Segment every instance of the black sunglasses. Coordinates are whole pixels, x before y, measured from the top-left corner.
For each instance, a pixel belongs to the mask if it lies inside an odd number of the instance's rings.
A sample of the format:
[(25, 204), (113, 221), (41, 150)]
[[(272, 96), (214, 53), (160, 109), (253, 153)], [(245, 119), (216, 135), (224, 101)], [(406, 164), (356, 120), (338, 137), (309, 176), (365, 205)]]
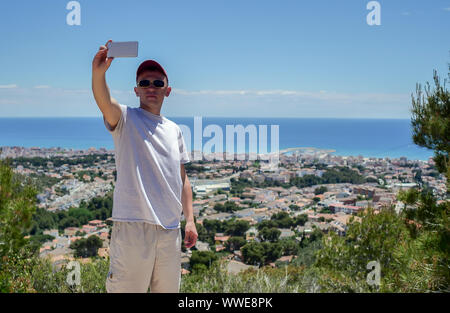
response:
[(159, 88), (164, 87), (164, 81), (162, 80), (155, 80), (152, 82), (149, 80), (146, 79), (144, 80), (139, 81), (138, 86), (143, 88), (147, 88), (150, 87), (151, 83), (154, 86)]

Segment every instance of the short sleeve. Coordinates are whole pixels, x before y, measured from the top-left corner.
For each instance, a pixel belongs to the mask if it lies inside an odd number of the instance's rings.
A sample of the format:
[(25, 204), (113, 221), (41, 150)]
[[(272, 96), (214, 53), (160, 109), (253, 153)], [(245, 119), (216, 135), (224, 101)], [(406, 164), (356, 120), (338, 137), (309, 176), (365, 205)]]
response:
[(180, 163), (182, 164), (189, 163), (190, 161), (189, 154), (186, 148), (186, 146), (182, 132), (180, 128), (178, 126), (178, 140), (180, 155)]
[(106, 120), (104, 116), (103, 117), (104, 124), (107, 130), (114, 136), (121, 133), (121, 132), (124, 127), (126, 121), (127, 115), (127, 106), (125, 105), (119, 104), (122, 113), (118, 122), (118, 123), (114, 129), (111, 126)]

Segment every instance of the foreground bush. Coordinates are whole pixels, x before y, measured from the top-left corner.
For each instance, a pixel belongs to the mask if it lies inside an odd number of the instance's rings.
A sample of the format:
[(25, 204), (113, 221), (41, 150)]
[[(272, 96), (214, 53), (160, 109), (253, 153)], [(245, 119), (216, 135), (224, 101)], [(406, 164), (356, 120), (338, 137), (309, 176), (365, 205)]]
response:
[(48, 260), (33, 256), (29, 258), (24, 258), (16, 255), (9, 258), (4, 263), (5, 266), (0, 274), (0, 280), (1, 292), (28, 293), (99, 293), (106, 292), (105, 283), (110, 261), (98, 258), (89, 263), (85, 264), (80, 263), (80, 285), (76, 285), (70, 286), (67, 282), (67, 276), (75, 277), (69, 274), (76, 268), (67, 268), (65, 264), (59, 269)]

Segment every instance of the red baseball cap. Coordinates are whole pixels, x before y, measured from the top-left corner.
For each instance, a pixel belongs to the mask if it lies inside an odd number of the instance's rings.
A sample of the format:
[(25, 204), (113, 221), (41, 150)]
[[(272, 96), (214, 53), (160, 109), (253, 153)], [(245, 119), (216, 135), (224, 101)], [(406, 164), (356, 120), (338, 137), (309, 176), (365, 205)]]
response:
[(160, 72), (166, 76), (168, 82), (168, 76), (166, 72), (162, 66), (157, 62), (153, 60), (147, 60), (143, 62), (142, 62), (138, 68), (137, 70), (136, 77), (136, 82), (138, 78), (138, 77), (143, 71), (148, 70), (155, 70)]

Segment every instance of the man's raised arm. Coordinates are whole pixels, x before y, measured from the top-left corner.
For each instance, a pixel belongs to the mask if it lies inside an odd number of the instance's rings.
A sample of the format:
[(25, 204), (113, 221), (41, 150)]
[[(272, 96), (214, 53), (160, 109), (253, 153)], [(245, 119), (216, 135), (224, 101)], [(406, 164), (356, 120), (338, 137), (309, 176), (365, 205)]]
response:
[(118, 102), (113, 98), (110, 95), (109, 89), (106, 82), (105, 74), (109, 67), (113, 59), (114, 58), (107, 58), (107, 53), (108, 49), (106, 46), (111, 40), (109, 40), (104, 46), (100, 46), (99, 50), (95, 56), (92, 63), (92, 89), (96, 102), (104, 117), (106, 121), (110, 124), (112, 128), (115, 128), (119, 120), (122, 113)]

